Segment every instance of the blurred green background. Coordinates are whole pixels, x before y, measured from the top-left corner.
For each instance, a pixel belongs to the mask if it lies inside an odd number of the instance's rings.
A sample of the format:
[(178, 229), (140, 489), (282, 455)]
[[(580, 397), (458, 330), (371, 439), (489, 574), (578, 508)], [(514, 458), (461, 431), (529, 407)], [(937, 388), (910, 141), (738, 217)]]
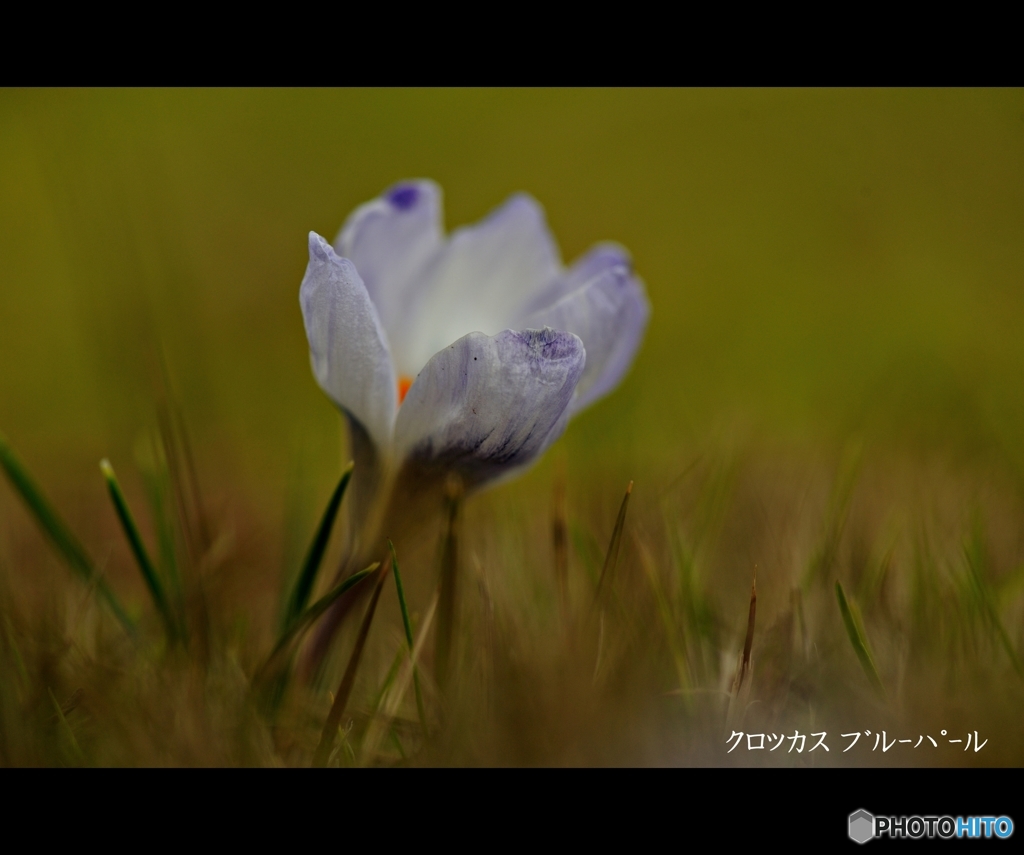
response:
[(512, 192), (526, 190), (543, 204), (567, 262), (601, 239), (615, 239), (631, 249), (653, 306), (651, 327), (633, 371), (619, 390), (572, 424), (560, 452), (574, 468), (611, 461), (618, 473), (685, 461), (693, 446), (731, 432), (812, 444), (856, 436), (913, 447), (1018, 453), (1024, 429), (1024, 91), (698, 90), (16, 91), (0, 91), (0, 426), (40, 477), (86, 478), (101, 493), (95, 460), (129, 461), (139, 432), (153, 424), (153, 364), (162, 347), (203, 464), (254, 485), (280, 485), (299, 459), (329, 485), (341, 458), (340, 421), (312, 378), (297, 297), (311, 228), (332, 239), (350, 210), (400, 178), (431, 177), (444, 188), (448, 229), (483, 216)]

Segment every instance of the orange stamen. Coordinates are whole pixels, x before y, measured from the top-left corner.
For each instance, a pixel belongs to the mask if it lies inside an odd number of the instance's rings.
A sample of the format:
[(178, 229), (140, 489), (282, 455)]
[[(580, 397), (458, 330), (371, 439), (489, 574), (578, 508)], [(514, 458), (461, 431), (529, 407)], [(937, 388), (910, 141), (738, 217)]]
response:
[(400, 375), (398, 379), (398, 393), (399, 405), (403, 402), (410, 388), (413, 383), (413, 379), (405, 375)]

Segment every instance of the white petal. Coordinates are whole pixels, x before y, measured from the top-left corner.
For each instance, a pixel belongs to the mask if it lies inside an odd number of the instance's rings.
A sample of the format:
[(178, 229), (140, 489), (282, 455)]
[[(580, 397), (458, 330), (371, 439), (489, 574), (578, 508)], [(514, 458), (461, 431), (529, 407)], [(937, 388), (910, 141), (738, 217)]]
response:
[(470, 330), (492, 335), (511, 327), (537, 292), (541, 291), (561, 274), (558, 250), (547, 227), (542, 209), (536, 201), (525, 195), (515, 195), (481, 223), (455, 231), (448, 244), (436, 258), (415, 304), (417, 319), (411, 331), (410, 351), (421, 367), (434, 354)]
[(349, 217), (334, 243), (337, 253), (355, 264), (388, 335), (395, 363), (403, 373), (415, 373), (423, 364), (409, 366), (403, 347), (408, 338), (408, 328), (411, 321), (410, 302), (418, 288), (422, 287), (426, 270), (440, 250), (444, 240), (442, 228), (442, 196), (440, 188), (431, 181), (419, 180), (397, 183), (378, 198), (359, 207)]
[(569, 283), (578, 282), (587, 274), (590, 279), (553, 305), (530, 316), (526, 321), (527, 326), (546, 326), (575, 333), (583, 340), (587, 355), (586, 366), (569, 413), (577, 412), (613, 389), (620, 381), (630, 366), (641, 341), (650, 313), (650, 309), (642, 282), (632, 272), (624, 257), (603, 248), (585, 258), (566, 279)]
[(381, 454), (386, 456), (389, 452), (397, 403), (397, 384), (386, 337), (375, 308), (355, 267), (348, 259), (340, 258), (323, 238), (311, 231), (309, 238), (309, 262), (300, 290), (300, 300), (309, 346), (313, 372), (320, 386), (338, 406), (362, 425)]
[(492, 337), (473, 332), (438, 352), (415, 380), (399, 412), (396, 427), (396, 455), (407, 457), (414, 464), (429, 470), (459, 472), (468, 486), (474, 486), (534, 460), (546, 446), (549, 435), (562, 419), (584, 367), (586, 354), (578, 336), (548, 329), (519, 331), (506, 330)]

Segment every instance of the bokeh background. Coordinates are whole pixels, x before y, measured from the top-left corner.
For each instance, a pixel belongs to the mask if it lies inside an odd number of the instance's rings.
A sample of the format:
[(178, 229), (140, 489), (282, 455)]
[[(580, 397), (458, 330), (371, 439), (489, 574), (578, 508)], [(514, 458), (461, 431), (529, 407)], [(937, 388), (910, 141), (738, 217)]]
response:
[[(991, 479), (1020, 491), (1024, 437), (1024, 91), (1010, 90), (97, 90), (0, 92), (0, 428), (75, 525), (106, 502), (95, 462), (109, 455), (133, 499), (142, 495), (133, 469), (140, 440), (155, 426), (155, 391), (163, 364), (194, 441), (201, 481), (221, 506), (245, 507), (250, 531), (279, 547), (275, 532), (290, 513), (310, 528), (345, 457), (342, 422), (312, 378), (298, 300), (310, 229), (332, 238), (352, 209), (403, 177), (430, 177), (443, 186), (448, 229), (477, 220), (514, 192), (526, 191), (541, 201), (567, 263), (600, 239), (628, 246), (652, 303), (651, 325), (635, 365), (619, 390), (580, 416), (545, 461), (518, 483), (493, 490), (549, 493), (553, 466), (568, 473), (570, 495), (600, 483), (609, 522), (626, 480), (670, 482), (709, 449), (760, 447), (762, 460), (816, 459), (831, 478), (852, 446), (910, 466), (931, 461), (973, 472), (975, 492)], [(20, 530), (28, 525), (9, 490), (0, 487), (0, 541), (16, 565)], [(95, 553), (108, 552), (118, 532), (82, 527), (78, 534)], [(747, 554), (734, 567), (737, 626), (741, 626), (749, 567)], [(1007, 568), (1020, 553), (1020, 536), (1012, 523), (1002, 528)], [(767, 477), (801, 479), (781, 463)], [(788, 581), (767, 597), (786, 602)]]
[(564, 441), (571, 458), (662, 459), (687, 441), (728, 424), (800, 439), (859, 432), (967, 447), (1019, 440), (1024, 419), (1024, 343), (1019, 333), (1024, 312), (1024, 95), (1019, 90), (385, 91), (5, 91), (0, 94), (0, 424), (37, 466), (58, 455), (67, 467), (128, 448), (145, 415), (151, 380), (142, 350), (160, 341), (194, 431), (227, 447), (239, 468), (255, 480), (277, 479), (298, 447), (315, 456), (336, 445), (337, 421), (310, 377), (297, 296), (310, 228), (333, 238), (348, 212), (399, 178), (427, 176), (443, 185), (448, 228), (476, 220), (516, 190), (541, 200), (568, 262), (598, 239), (615, 239), (631, 249), (654, 308), (649, 334), (632, 374), (619, 392), (577, 420)]

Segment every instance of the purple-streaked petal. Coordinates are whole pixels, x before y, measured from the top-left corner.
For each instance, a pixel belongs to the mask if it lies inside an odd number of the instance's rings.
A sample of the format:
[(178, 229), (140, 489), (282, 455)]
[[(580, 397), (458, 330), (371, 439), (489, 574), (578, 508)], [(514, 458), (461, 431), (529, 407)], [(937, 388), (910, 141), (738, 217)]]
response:
[(558, 250), (547, 227), (542, 208), (531, 196), (515, 195), (482, 222), (454, 231), (448, 244), (435, 259), (417, 301), (409, 306), (417, 318), (411, 331), (410, 349), (420, 368), (436, 353), (467, 332), (476, 331), (491, 335), (512, 326), (530, 300), (560, 275), (561, 269)]
[(472, 332), (435, 354), (414, 382), (398, 414), (395, 433), (396, 454), (425, 469), (455, 470), (470, 488), (533, 461), (546, 446), (546, 440), (565, 414), (587, 358), (580, 338), (570, 333), (548, 329), (519, 331), (505, 330), (492, 337)]
[(361, 424), (380, 453), (387, 454), (390, 447), (397, 402), (397, 385), (387, 340), (376, 310), (352, 261), (340, 257), (322, 237), (311, 231), (309, 238), (309, 261), (300, 290), (300, 300), (309, 346), (313, 372), (320, 386), (337, 405)]
[(586, 366), (569, 409), (572, 415), (613, 389), (620, 381), (630, 366), (641, 341), (649, 316), (650, 309), (642, 283), (624, 263), (607, 264), (614, 257), (606, 256), (590, 266), (591, 278), (552, 306), (529, 317), (526, 322), (530, 326), (546, 326), (574, 333), (580, 337), (586, 349)]
[(440, 188), (431, 181), (417, 180), (396, 184), (378, 198), (359, 207), (351, 214), (333, 244), (339, 256), (350, 259), (358, 270), (391, 343), (393, 357), (402, 373), (415, 373), (423, 364), (409, 366), (402, 346), (408, 337), (409, 303), (414, 292), (422, 286), (424, 274), (444, 242), (442, 223), (442, 196)]

